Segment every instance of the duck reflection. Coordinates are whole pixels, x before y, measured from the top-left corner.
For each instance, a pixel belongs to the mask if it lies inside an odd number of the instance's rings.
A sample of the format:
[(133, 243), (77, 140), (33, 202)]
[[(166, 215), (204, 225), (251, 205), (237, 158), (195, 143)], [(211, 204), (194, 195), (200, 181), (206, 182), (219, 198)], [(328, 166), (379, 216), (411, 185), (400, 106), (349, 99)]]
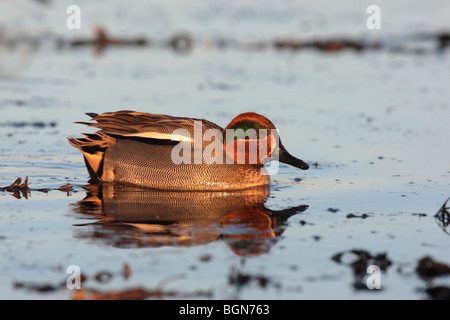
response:
[(76, 232), (76, 237), (95, 239), (113, 246), (124, 248), (131, 247), (192, 246), (219, 240), (225, 241), (234, 253), (241, 255), (255, 255), (267, 252), (285, 229), (287, 219), (294, 214), (305, 211), (309, 206), (304, 205), (279, 211), (271, 210), (263, 206), (269, 195), (269, 186), (239, 191), (209, 192), (172, 192), (139, 188), (120, 185), (106, 184), (100, 185), (92, 184), (84, 187), (87, 191), (87, 197), (75, 204), (75, 212), (89, 218), (95, 219), (94, 222), (75, 225), (81, 227)]

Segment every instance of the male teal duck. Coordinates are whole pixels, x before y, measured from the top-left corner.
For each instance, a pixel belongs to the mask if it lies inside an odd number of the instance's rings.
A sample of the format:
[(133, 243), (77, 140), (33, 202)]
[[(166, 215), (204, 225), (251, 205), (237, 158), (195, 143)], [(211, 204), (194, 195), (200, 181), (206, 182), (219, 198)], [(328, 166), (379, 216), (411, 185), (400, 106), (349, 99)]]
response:
[(267, 118), (259, 114), (250, 112), (240, 114), (233, 119), (225, 129), (207, 120), (130, 111), (120, 111), (99, 114), (87, 113), (95, 122), (76, 122), (101, 129), (93, 134), (83, 134), (85, 138), (68, 138), (70, 144), (82, 152), (91, 180), (102, 182), (116, 182), (137, 185), (156, 189), (173, 190), (191, 190), (214, 191), (241, 190), (269, 184), (270, 180), (265, 164), (273, 160), (285, 163), (304, 170), (309, 168), (308, 164), (288, 153), (281, 142), (274, 124)]

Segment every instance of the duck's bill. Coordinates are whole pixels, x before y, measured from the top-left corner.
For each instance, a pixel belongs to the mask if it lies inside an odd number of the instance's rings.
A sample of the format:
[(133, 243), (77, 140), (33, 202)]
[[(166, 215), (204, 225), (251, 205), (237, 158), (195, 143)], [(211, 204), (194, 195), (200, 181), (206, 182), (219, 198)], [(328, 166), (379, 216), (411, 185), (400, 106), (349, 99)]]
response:
[(288, 164), (301, 169), (305, 170), (309, 169), (309, 165), (302, 160), (295, 157), (290, 154), (284, 149), (280, 149), (278, 161), (284, 163)]

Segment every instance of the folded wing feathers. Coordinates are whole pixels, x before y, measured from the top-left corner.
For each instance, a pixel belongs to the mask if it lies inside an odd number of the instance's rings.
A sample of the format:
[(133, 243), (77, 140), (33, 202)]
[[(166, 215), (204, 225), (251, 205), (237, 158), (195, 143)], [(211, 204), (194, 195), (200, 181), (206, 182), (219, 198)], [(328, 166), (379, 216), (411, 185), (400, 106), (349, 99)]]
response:
[(209, 129), (217, 129), (221, 131), (224, 129), (207, 120), (178, 117), (173, 117), (165, 115), (144, 113), (131, 111), (120, 111), (111, 113), (103, 113), (99, 115), (95, 113), (86, 113), (93, 118), (90, 120), (95, 122), (75, 122), (91, 127), (95, 127), (100, 129), (97, 134), (132, 137), (134, 136), (144, 138), (184, 141), (189, 140), (187, 136), (175, 135), (172, 133), (177, 129), (185, 129), (192, 134), (194, 126), (194, 121), (201, 121), (203, 127), (202, 131)]

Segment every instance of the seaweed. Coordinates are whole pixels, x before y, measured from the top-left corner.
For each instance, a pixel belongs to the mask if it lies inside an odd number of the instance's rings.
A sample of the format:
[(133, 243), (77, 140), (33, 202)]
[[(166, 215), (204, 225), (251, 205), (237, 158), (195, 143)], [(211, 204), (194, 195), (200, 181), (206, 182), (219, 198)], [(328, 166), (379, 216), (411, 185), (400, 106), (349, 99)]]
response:
[(184, 292), (173, 290), (164, 290), (160, 285), (154, 288), (149, 289), (142, 286), (138, 286), (121, 290), (102, 290), (89, 288), (89, 284), (92, 280), (101, 285), (105, 285), (111, 281), (117, 275), (121, 276), (125, 281), (129, 279), (131, 275), (131, 269), (128, 263), (124, 263), (120, 272), (106, 271), (100, 271), (89, 277), (82, 273), (80, 280), (83, 288), (77, 289), (68, 289), (66, 280), (65, 279), (54, 284), (46, 282), (42, 283), (27, 282), (17, 281), (13, 283), (13, 287), (17, 289), (21, 289), (43, 294), (66, 291), (71, 291), (70, 298), (74, 300), (140, 300), (154, 298), (154, 299), (173, 298), (179, 299), (194, 298), (212, 298), (212, 292), (200, 290), (189, 292)]
[(450, 300), (450, 287), (441, 285), (433, 285), (432, 282), (437, 278), (444, 277), (448, 277), (450, 274), (450, 266), (444, 263), (435, 260), (428, 256), (425, 256), (418, 261), (415, 271), (420, 278), (426, 282), (426, 286), (423, 290), (431, 299), (436, 300)]
[(28, 181), (28, 176), (22, 184), (22, 180), (19, 176), (11, 185), (4, 187), (0, 187), (0, 191), (3, 191), (12, 192), (14, 197), (18, 198), (16, 199), (21, 199), (21, 194), (27, 200), (30, 193), (29, 188), (30, 183)]
[[(176, 53), (187, 53), (193, 50), (195, 45), (209, 49), (214, 48), (220, 50), (233, 49), (256, 52), (270, 49), (281, 52), (301, 52), (307, 50), (314, 50), (322, 53), (333, 54), (346, 50), (355, 52), (376, 51), (386, 51), (394, 53), (421, 54), (446, 51), (450, 45), (450, 33), (444, 31), (427, 34), (414, 34), (409, 37), (411, 43), (425, 41), (435, 45), (430, 48), (419, 46), (413, 46), (407, 43), (400, 43), (392, 45), (393, 40), (370, 42), (362, 39), (352, 38), (321, 38), (315, 37), (310, 39), (290, 37), (276, 37), (266, 40), (245, 41), (229, 38), (196, 39), (189, 31), (178, 31), (162, 39), (155, 39), (145, 36), (125, 36), (119, 37), (110, 35), (105, 26), (97, 25), (93, 28), (93, 35), (89, 37), (78, 38), (69, 40), (62, 37), (56, 39), (56, 49), (93, 48), (97, 54), (101, 54), (105, 49), (112, 47), (149, 47), (153, 46), (170, 50)], [(5, 45), (13, 47), (18, 41), (27, 42), (37, 48), (43, 40), (29, 37), (18, 40), (6, 39)]]
[(450, 266), (447, 265), (443, 263), (438, 262), (434, 260), (430, 257), (426, 256), (418, 261), (418, 266), (417, 264), (416, 271), (417, 273), (422, 279), (429, 280), (433, 278), (445, 275), (450, 275)]

